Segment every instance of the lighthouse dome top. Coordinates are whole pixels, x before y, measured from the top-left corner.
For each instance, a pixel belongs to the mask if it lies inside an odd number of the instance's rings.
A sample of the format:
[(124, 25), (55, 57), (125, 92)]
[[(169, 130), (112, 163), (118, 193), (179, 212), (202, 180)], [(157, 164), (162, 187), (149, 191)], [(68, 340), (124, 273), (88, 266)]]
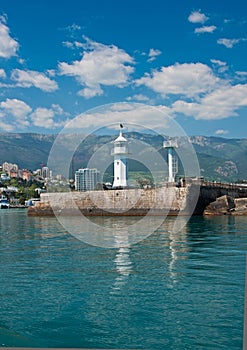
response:
[(122, 136), (122, 131), (120, 131), (119, 136), (113, 141), (116, 142), (127, 142), (127, 139)]

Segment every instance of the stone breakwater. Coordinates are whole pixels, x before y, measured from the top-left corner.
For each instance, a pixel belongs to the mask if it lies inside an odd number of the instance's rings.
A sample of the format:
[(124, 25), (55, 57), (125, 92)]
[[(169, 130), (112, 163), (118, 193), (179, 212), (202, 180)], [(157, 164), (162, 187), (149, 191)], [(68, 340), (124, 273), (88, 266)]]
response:
[(86, 216), (103, 216), (107, 215), (120, 216), (142, 216), (148, 213), (152, 215), (189, 215), (193, 210), (197, 200), (196, 187), (192, 191), (192, 186), (180, 187), (182, 188), (172, 187), (165, 187), (153, 189), (130, 189), (98, 191), (76, 192), (52, 193), (47, 193), (41, 194), (41, 201), (37, 203), (33, 206), (28, 208), (28, 216), (44, 216), (63, 215), (78, 215), (81, 213)]
[(247, 215), (247, 187), (235, 185), (211, 182), (189, 183), (183, 187), (168, 186), (152, 189), (134, 189), (108, 190), (81, 192), (45, 193), (41, 195), (41, 200), (32, 207), (28, 208), (28, 216), (78, 215), (81, 213), (86, 216), (133, 216), (156, 215)]

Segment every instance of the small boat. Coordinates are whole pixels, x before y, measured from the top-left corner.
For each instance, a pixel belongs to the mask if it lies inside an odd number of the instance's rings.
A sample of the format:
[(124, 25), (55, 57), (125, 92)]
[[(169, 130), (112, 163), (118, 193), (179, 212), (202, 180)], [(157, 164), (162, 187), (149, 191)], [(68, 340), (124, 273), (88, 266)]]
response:
[(6, 198), (3, 194), (0, 199), (0, 209), (8, 209), (10, 208), (10, 204), (7, 198), (7, 196)]

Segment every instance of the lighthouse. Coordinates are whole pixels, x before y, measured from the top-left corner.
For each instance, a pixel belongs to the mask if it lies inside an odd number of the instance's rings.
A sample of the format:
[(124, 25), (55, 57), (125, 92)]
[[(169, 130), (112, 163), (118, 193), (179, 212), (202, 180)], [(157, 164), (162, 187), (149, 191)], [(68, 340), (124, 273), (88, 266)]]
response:
[(167, 140), (169, 141), (164, 141), (163, 146), (165, 148), (168, 150), (168, 182), (170, 183), (174, 183), (175, 181), (175, 176), (178, 170), (178, 165), (177, 158), (174, 154), (174, 148), (177, 148), (178, 146), (176, 141), (172, 140)]
[(114, 175), (113, 188), (123, 188), (128, 186), (128, 160), (127, 155), (129, 154), (128, 149), (128, 141), (123, 137), (122, 132), (122, 124), (120, 124), (120, 129), (119, 136), (113, 141), (114, 147), (111, 153), (112, 156), (114, 156)]

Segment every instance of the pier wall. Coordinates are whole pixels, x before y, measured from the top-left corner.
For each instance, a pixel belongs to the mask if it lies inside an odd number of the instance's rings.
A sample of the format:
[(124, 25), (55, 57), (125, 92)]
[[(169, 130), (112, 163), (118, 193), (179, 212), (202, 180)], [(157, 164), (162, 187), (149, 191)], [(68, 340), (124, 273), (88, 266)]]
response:
[(148, 213), (152, 215), (203, 215), (205, 208), (222, 196), (226, 196), (235, 199), (247, 198), (247, 187), (210, 182), (204, 182), (202, 183), (196, 183), (188, 184), (183, 187), (169, 186), (152, 189), (133, 189), (111, 190), (105, 190), (81, 192), (45, 193), (41, 194), (41, 201), (28, 209), (28, 215), (32, 216), (77, 215), (81, 213), (87, 216), (101, 216), (105, 215), (122, 216), (142, 216)]
[(152, 189), (130, 189), (102, 191), (73, 192), (55, 193), (47, 193), (41, 194), (41, 201), (28, 209), (28, 215), (53, 215), (54, 212), (57, 215), (78, 215), (79, 211), (88, 216), (101, 215), (145, 215), (151, 211), (153, 215), (167, 214), (176, 215), (181, 211), (183, 212), (188, 209), (188, 200), (189, 186), (180, 188), (174, 187), (168, 187)]

